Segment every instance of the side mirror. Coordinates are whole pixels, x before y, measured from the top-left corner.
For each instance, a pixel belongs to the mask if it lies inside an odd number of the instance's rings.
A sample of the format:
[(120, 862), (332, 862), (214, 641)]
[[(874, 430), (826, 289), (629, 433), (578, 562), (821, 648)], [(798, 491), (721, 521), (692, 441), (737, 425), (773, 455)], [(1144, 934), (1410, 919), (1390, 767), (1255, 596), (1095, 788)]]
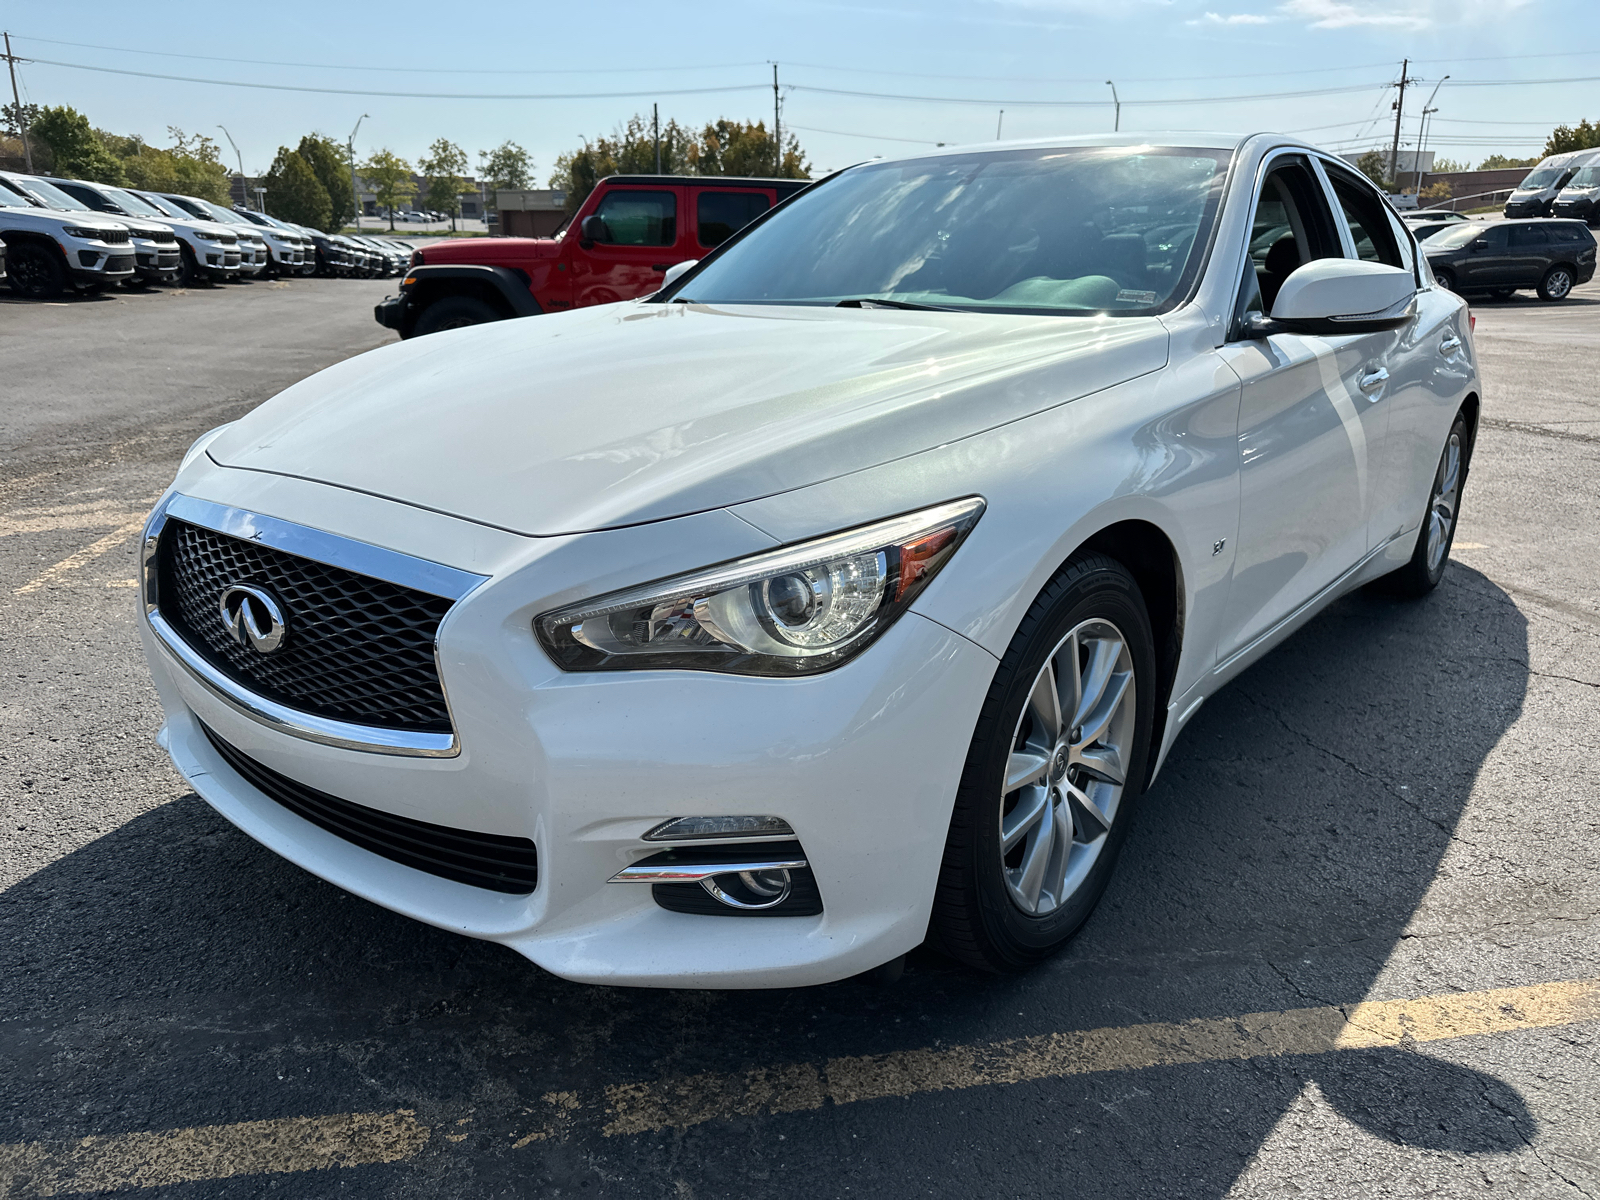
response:
[(665, 272), (662, 283), (662, 290), (671, 285), (697, 265), (699, 260), (687, 260), (673, 265)]
[(1410, 271), (1377, 263), (1339, 258), (1318, 260), (1299, 267), (1282, 283), (1269, 320), (1254, 319), (1245, 330), (1250, 337), (1280, 332), (1326, 336), (1387, 331), (1400, 328), (1415, 315), (1415, 280)]
[(591, 214), (583, 219), (580, 226), (580, 239), (586, 247), (597, 242), (608, 243), (612, 240), (610, 233), (605, 221), (597, 214)]

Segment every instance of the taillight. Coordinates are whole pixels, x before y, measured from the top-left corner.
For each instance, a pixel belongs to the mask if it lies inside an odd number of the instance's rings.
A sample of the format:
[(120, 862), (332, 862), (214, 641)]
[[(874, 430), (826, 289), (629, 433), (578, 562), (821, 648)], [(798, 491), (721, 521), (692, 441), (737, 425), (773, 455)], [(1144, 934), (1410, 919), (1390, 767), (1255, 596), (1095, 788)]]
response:
[(1476, 316), (1469, 311), (1469, 332), (1475, 332)]

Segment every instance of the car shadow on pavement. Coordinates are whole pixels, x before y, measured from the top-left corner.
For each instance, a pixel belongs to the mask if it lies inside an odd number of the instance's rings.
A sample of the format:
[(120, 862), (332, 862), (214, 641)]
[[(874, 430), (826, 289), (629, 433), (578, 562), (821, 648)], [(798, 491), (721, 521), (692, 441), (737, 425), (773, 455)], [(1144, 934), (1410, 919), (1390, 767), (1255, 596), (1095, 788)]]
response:
[[(1191, 722), (1139, 814), (1105, 902), (1065, 953), (1029, 975), (982, 977), (922, 949), (899, 983), (740, 993), (589, 988), (554, 979), (505, 949), (433, 930), (350, 897), (260, 848), (175, 784), (173, 799), (0, 894), (0, 1058), (13, 1067), (0, 1089), (0, 1143), (342, 1112), (408, 1109), (440, 1133), (417, 1161), (298, 1177), (293, 1194), (394, 1195), (406, 1180), (429, 1196), (595, 1186), (596, 1194), (773, 1196), (975, 1194), (1223, 1197), (1289, 1110), (1314, 1094), (1358, 1129), (1394, 1145), (1469, 1155), (1506, 1154), (1537, 1136), (1538, 1124), (1512, 1086), (1423, 1049), (1381, 1049), (1179, 1065), (971, 1087), (935, 1083), (910, 1095), (608, 1137), (607, 1086), (711, 1073), (742, 1081), (752, 1069), (1117, 1026), (1356, 1002), (1366, 997), (1437, 875), (1482, 763), (1520, 713), (1528, 677), (1526, 624), (1508, 595), (1458, 562), (1432, 597), (1408, 603), (1363, 591), (1342, 600), (1210, 702)], [(558, 1130), (539, 1125), (559, 1094), (576, 1097)]]

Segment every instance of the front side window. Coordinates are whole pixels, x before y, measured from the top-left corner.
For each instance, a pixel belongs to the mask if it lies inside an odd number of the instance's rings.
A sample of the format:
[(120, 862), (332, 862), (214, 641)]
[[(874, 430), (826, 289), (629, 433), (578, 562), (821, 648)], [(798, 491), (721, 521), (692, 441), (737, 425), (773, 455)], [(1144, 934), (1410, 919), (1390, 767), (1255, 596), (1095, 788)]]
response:
[(1239, 307), (1240, 317), (1254, 313), (1269, 314), (1278, 292), (1290, 274), (1308, 261), (1343, 256), (1324, 195), (1305, 159), (1296, 156), (1276, 161), (1262, 183), (1252, 223), (1249, 258), (1242, 283)]
[(856, 167), (799, 196), (708, 263), (680, 292), (694, 302), (817, 305), (876, 300), (895, 304), (975, 311), (1132, 315), (1155, 312), (1186, 294), (1209, 242), (1231, 153), (1210, 148), (1034, 148), (954, 154)]
[(1342, 171), (1330, 167), (1327, 172), (1353, 240), (1357, 257), (1362, 260), (1397, 267), (1405, 266), (1388, 223), (1385, 206), (1373, 193)]
[(160, 217), (166, 215), (161, 211), (132, 193), (125, 190), (114, 188), (107, 188), (108, 193), (114, 202), (131, 214)]
[(614, 190), (605, 195), (596, 211), (610, 233), (609, 244), (623, 246), (670, 246), (676, 243), (676, 198), (673, 192)]
[(759, 192), (715, 191), (706, 190), (700, 193), (697, 203), (698, 240), (703, 247), (714, 247), (729, 239), (733, 234), (766, 211), (771, 206), (767, 196)]

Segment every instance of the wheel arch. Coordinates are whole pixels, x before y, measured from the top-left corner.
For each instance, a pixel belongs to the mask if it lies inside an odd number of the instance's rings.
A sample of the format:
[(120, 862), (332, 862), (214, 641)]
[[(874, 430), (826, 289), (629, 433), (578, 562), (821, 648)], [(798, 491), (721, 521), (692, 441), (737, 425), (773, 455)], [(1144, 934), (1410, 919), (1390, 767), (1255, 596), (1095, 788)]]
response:
[(1479, 428), (1481, 412), (1481, 399), (1475, 391), (1469, 391), (1463, 399), (1459, 411), (1466, 418), (1468, 429), (1468, 445), (1465, 459), (1469, 470)]
[(1062, 568), (1084, 552), (1099, 552), (1119, 562), (1132, 574), (1141, 591), (1150, 620), (1156, 650), (1158, 675), (1152, 737), (1146, 786), (1153, 777), (1165, 730), (1167, 710), (1182, 650), (1186, 615), (1183, 569), (1175, 544), (1163, 528), (1147, 520), (1133, 517), (1108, 525), (1081, 542), (1061, 563)]
[(434, 303), (451, 297), (464, 296), (479, 300), (492, 308), (504, 319), (538, 314), (543, 311), (528, 289), (526, 273), (507, 268), (472, 265), (422, 266), (408, 270), (409, 289), (403, 285), (403, 294), (409, 297), (402, 336), (409, 336), (421, 314)]

